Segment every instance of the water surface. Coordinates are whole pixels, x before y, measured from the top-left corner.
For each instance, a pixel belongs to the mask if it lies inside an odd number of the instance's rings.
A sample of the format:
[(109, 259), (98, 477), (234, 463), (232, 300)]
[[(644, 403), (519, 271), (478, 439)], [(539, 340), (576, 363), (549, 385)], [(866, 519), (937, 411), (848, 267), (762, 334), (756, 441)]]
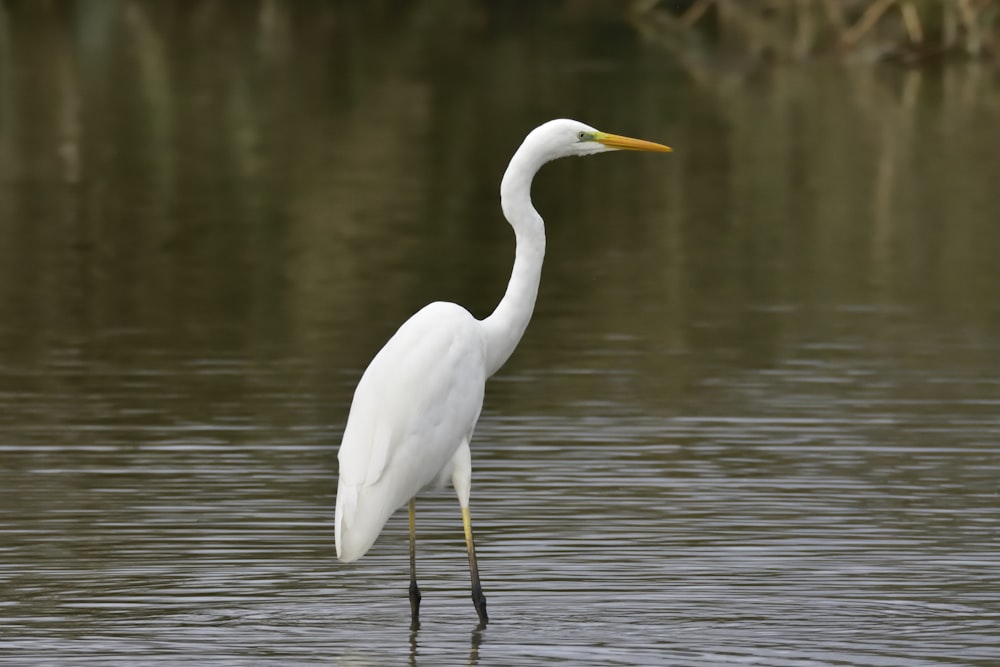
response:
[[(451, 25), (425, 7), (395, 15), (336, 6), (291, 10), (281, 2), (167, 11), (140, 3), (78, 3), (74, 12), (15, 2), (0, 6), (0, 658), (4, 664), (248, 664), (992, 665), (1000, 662), (1000, 276), (998, 91), (975, 65), (927, 72), (811, 64), (749, 73), (714, 67), (688, 71), (617, 24), (529, 23), (493, 16)], [(491, 624), (476, 631), (457, 503), (446, 489), (418, 503), (422, 629), (408, 629), (406, 515), (395, 516), (370, 554), (353, 565), (336, 562), (332, 537), (337, 447), (355, 382), (369, 359), (399, 323), (429, 300), (453, 299), (483, 317), (504, 291), (514, 244), (497, 208), (497, 184), (510, 153), (528, 128), (555, 116), (574, 116), (609, 130), (672, 144), (674, 155), (613, 155), (553, 164), (537, 179), (535, 201), (548, 223), (549, 252), (535, 319), (513, 358), (491, 384), (474, 445), (473, 517)]]

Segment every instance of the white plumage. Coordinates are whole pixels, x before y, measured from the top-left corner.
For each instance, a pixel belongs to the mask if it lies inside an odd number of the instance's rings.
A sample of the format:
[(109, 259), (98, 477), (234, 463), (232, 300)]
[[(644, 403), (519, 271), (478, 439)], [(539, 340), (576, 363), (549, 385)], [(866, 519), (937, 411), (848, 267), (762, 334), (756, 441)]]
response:
[(545, 249), (544, 223), (530, 201), (531, 180), (541, 166), (552, 159), (619, 149), (669, 151), (667, 146), (605, 133), (576, 121), (561, 119), (543, 124), (530, 133), (513, 156), (501, 182), (501, 207), (516, 236), (515, 262), (507, 290), (494, 312), (481, 322), (457, 304), (437, 302), (424, 307), (403, 324), (370, 363), (357, 386), (338, 456), (340, 467), (335, 520), (337, 556), (346, 563), (358, 559), (371, 548), (389, 517), (398, 509), (410, 502), (411, 614), (417, 625), (420, 596), (415, 577), (413, 499), (426, 486), (451, 481), (459, 498), (468, 550), (474, 603), (482, 625), (487, 622), (486, 604), (480, 585), (468, 509), (471, 479), (470, 441), (482, 407), (486, 380), (506, 362), (524, 333), (534, 307)]
[(478, 322), (464, 309), (452, 303), (438, 302), (428, 305), (406, 321), (372, 361), (356, 389), (339, 456), (340, 468), (336, 514), (337, 557), (348, 563), (367, 553), (390, 515), (428, 485), (447, 482), (452, 470), (452, 460), (461, 444), (470, 440), (482, 407), (485, 382), (485, 343)]

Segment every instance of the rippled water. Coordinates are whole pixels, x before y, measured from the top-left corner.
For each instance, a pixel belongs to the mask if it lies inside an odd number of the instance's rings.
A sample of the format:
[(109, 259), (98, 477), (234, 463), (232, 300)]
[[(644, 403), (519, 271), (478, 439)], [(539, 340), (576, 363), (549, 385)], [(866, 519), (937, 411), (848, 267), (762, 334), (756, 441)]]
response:
[[(706, 381), (668, 415), (637, 409), (614, 373), (593, 373), (602, 400), (565, 404), (539, 390), (566, 370), (507, 374), (491, 388), (495, 405), (509, 394), (534, 396), (532, 408), (515, 415), (488, 408), (477, 433), (473, 511), (492, 622), (484, 632), (475, 631), (457, 505), (447, 491), (419, 503), (419, 569), (424, 591), (423, 628), (413, 636), (408, 629), (405, 516), (396, 516), (370, 555), (353, 565), (338, 564), (333, 554), (331, 513), (337, 428), (315, 418), (330, 411), (324, 399), (274, 385), (279, 376), (309, 373), (302, 359), (261, 364), (237, 359), (209, 359), (137, 369), (62, 360), (40, 370), (50, 387), (3, 396), (3, 514), (4, 652), (12, 665), (28, 659), (86, 664), (193, 661), (202, 664), (395, 664), (505, 664), (567, 660), (579, 664), (990, 664), (997, 659), (998, 466), (995, 441), (1000, 429), (1000, 381), (993, 377), (938, 373), (936, 381), (949, 389), (946, 399), (923, 400), (905, 373), (840, 349), (831, 361), (826, 346), (813, 346), (779, 367)], [(186, 419), (187, 392), (199, 386), (231, 384), (237, 377), (256, 386), (206, 420)], [(297, 423), (285, 429), (253, 416), (253, 404), (274, 403)], [(92, 382), (85, 401), (57, 387)], [(334, 403), (344, 405), (351, 387), (344, 383), (334, 390)]]
[[(162, 14), (141, 3), (96, 4), (72, 21), (1, 5), (0, 78), (0, 473), (0, 664), (394, 665), (1000, 665), (1000, 280), (996, 218), (996, 92), (969, 69), (939, 74), (812, 69), (714, 85), (663, 66), (662, 54), (564, 26), (542, 40), (500, 27), (486, 39), (449, 42), (356, 9), (300, 9), (281, 24), (282, 3), (263, 3), (261, 16), (223, 8)], [(335, 560), (333, 528), (336, 450), (355, 382), (373, 353), (407, 315), (434, 298), (456, 300), (483, 316), (501, 295), (512, 258), (511, 238), (496, 209), (496, 183), (515, 142), (536, 120), (585, 110), (606, 128), (676, 145), (667, 159), (619, 155), (554, 165), (539, 177), (536, 202), (549, 222), (549, 252), (536, 317), (510, 364), (491, 382), (474, 444), (473, 521), (491, 623), (477, 631), (458, 506), (448, 489), (418, 502), (418, 570), (424, 597), (419, 632), (409, 628), (406, 520), (397, 514), (367, 557), (348, 566)]]

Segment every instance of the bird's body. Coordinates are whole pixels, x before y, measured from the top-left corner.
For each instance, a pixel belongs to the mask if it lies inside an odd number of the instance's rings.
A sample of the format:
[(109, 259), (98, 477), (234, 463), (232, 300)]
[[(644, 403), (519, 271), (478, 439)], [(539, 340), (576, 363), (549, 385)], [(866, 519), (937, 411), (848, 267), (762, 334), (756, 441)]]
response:
[(503, 298), (490, 316), (479, 321), (457, 304), (438, 302), (426, 306), (404, 323), (371, 361), (356, 389), (338, 456), (340, 467), (335, 520), (337, 557), (348, 563), (368, 552), (391, 514), (410, 502), (411, 611), (416, 625), (420, 597), (415, 578), (413, 498), (426, 486), (451, 480), (461, 505), (473, 585), (473, 598), (482, 625), (488, 620), (480, 585), (468, 509), (471, 481), (470, 441), (481, 411), (486, 382), (508, 359), (525, 331), (535, 305), (545, 247), (544, 223), (530, 200), (531, 181), (540, 167), (552, 159), (619, 149), (669, 151), (667, 146), (604, 133), (576, 121), (563, 119), (548, 122), (531, 131), (512, 158), (501, 184), (501, 207), (516, 236), (516, 253), (511, 278)]
[[(478, 322), (467, 310), (453, 303), (435, 302), (425, 307), (408, 319), (374, 358), (357, 386), (344, 435), (344, 443), (366, 443), (357, 449), (358, 456), (341, 456), (336, 515), (338, 557), (347, 563), (367, 553), (391, 514), (428, 486), (447, 483), (453, 470), (452, 460), (461, 444), (469, 442), (482, 407), (486, 378), (484, 370), (485, 345)], [(381, 379), (392, 375), (389, 383)], [(386, 412), (394, 416), (385, 420)]]

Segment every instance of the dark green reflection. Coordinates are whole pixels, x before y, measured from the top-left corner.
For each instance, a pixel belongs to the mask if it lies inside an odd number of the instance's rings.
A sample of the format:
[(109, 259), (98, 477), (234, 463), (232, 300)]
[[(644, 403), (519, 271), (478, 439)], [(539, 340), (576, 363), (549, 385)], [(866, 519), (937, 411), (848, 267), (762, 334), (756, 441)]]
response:
[[(645, 399), (670, 403), (711, 365), (766, 368), (799, 341), (849, 337), (904, 356), (950, 330), (983, 342), (997, 332), (996, 252), (997, 92), (973, 65), (930, 72), (810, 65), (747, 75), (721, 69), (684, 70), (617, 18), (571, 22), (564, 15), (442, 12), (419, 2), (400, 12), (350, 4), (214, 3), (172, 8), (126, 3), (9, 3), (2, 14), (0, 197), (0, 357), (36, 369), (62, 348), (127, 364), (136, 349), (119, 343), (114, 332), (138, 332), (142, 349), (163, 349), (169, 357), (309, 358), (311, 368), (342, 369), (348, 383), (397, 324), (428, 300), (453, 299), (484, 316), (500, 297), (512, 260), (512, 237), (497, 208), (497, 184), (508, 157), (526, 130), (550, 116), (575, 116), (606, 129), (668, 142), (678, 149), (669, 159), (610, 159), (553, 166), (539, 177), (535, 201), (549, 222), (550, 249), (537, 316), (512, 370), (623, 363), (581, 351), (622, 346), (642, 359), (626, 362), (661, 380)], [(566, 396), (594, 389), (571, 381)]]

